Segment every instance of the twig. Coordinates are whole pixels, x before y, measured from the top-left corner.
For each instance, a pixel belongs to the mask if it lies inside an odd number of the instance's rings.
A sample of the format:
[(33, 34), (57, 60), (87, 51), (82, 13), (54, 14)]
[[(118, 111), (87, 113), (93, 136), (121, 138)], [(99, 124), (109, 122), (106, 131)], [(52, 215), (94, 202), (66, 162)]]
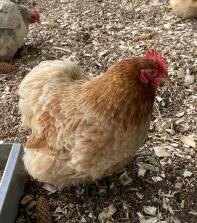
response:
[(92, 203), (90, 201), (89, 203), (89, 207), (92, 219), (92, 222), (95, 223), (97, 223), (95, 221), (95, 217), (94, 212), (92, 207)]

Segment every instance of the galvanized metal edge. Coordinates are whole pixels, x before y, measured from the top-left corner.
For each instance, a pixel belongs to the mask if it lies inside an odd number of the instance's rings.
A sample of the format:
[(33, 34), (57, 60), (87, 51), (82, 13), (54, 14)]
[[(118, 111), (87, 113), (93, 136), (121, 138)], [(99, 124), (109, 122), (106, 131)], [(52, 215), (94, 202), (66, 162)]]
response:
[(26, 175), (23, 164), (21, 160), (22, 152), (22, 145), (18, 144), (13, 144), (7, 162), (1, 181), (0, 188), (0, 223), (14, 223), (17, 214), (18, 208), (18, 204), (21, 196), (22, 196), (24, 189), (26, 179)]

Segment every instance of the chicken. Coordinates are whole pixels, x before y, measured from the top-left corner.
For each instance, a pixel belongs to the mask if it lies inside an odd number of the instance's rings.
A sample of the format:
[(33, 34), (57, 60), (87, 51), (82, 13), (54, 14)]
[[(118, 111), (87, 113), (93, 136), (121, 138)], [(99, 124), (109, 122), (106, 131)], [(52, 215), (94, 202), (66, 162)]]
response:
[(26, 168), (30, 175), (37, 180), (57, 186), (67, 185), (87, 181), (94, 181), (110, 175), (116, 171), (124, 167), (135, 154), (137, 150), (145, 141), (151, 120), (151, 116), (156, 89), (160, 84), (160, 82), (168, 80), (167, 67), (165, 60), (157, 54), (156, 50), (152, 52), (148, 50), (144, 57), (135, 57), (123, 60), (117, 63), (101, 75), (95, 78), (90, 78), (83, 74), (80, 68), (76, 63), (68, 61), (49, 61), (43, 62), (29, 72), (21, 83), (19, 89), (19, 106), (21, 113), (23, 126), (30, 128), (32, 132), (26, 143), (23, 160)]
[(170, 4), (173, 11), (176, 15), (184, 18), (195, 17), (197, 17), (197, 0), (170, 0)]
[(23, 6), (20, 6), (15, 3), (8, 0), (0, 0), (0, 61), (7, 61), (13, 58), (18, 49), (22, 47), (24, 43), (26, 37), (28, 33), (28, 27), (30, 23), (40, 22), (40, 17), (39, 13), (37, 9), (30, 10)]

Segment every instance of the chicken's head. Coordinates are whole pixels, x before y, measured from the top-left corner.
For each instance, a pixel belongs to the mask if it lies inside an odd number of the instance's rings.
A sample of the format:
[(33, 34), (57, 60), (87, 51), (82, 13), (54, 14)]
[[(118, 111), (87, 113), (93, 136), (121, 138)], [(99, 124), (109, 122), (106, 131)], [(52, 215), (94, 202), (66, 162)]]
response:
[(38, 9), (32, 9), (34, 10), (30, 12), (32, 13), (30, 13), (28, 19), (29, 23), (33, 23), (37, 22), (40, 23), (40, 14)]
[(163, 57), (158, 55), (157, 50), (152, 51), (148, 50), (147, 50), (144, 57), (141, 62), (141, 66), (140, 81), (144, 84), (148, 84), (149, 82), (152, 86), (157, 87), (159, 86), (161, 82), (168, 82), (169, 80), (167, 68), (167, 65), (165, 60)]

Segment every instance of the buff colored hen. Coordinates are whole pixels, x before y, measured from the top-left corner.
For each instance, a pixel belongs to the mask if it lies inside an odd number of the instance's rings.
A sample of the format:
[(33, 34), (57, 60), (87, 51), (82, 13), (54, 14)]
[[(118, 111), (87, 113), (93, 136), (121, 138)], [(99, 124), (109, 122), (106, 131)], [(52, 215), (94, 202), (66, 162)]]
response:
[(56, 186), (74, 184), (83, 181), (93, 181), (107, 176), (124, 167), (135, 154), (137, 150), (144, 142), (146, 138), (150, 123), (154, 99), (156, 90), (161, 81), (166, 81), (168, 78), (165, 60), (155, 52), (147, 51), (145, 57), (135, 57), (120, 61), (110, 68), (103, 74), (95, 78), (84, 75), (78, 65), (69, 61), (49, 61), (43, 62), (33, 69), (25, 78), (22, 82), (19, 89), (20, 100), (19, 105), (22, 116), (22, 124), (28, 128), (31, 128), (32, 132), (27, 141), (23, 159), (26, 169), (32, 177), (40, 181), (49, 183)]

